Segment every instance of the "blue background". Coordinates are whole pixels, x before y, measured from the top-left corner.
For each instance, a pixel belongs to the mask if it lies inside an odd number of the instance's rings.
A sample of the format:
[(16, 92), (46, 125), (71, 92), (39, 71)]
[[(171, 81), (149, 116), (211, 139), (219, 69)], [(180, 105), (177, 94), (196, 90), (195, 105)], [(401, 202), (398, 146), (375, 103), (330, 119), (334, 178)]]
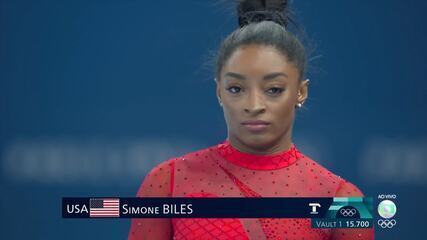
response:
[[(129, 219), (104, 220), (82, 219), (61, 219), (61, 197), (82, 196), (133, 196), (147, 171), (167, 158), (219, 143), (226, 138), (226, 126), (215, 96), (212, 58), (221, 40), (237, 26), (232, 6), (221, 1), (182, 1), (90, 0), (58, 1), (0, 0), (0, 239), (89, 239), (93, 238), (122, 239), (128, 237)], [(377, 198), (378, 194), (396, 194), (398, 225), (391, 230), (376, 229), (377, 239), (419, 239), (424, 225), (421, 217), (427, 213), (421, 202), (427, 195), (427, 117), (425, 105), (427, 98), (426, 68), (427, 46), (427, 1), (363, 0), (359, 1), (292, 1), (292, 8), (308, 36), (305, 42), (310, 51), (310, 67), (307, 75), (311, 80), (309, 100), (298, 114), (294, 131), (294, 141), (302, 151), (332, 171), (359, 186), (367, 196)]]

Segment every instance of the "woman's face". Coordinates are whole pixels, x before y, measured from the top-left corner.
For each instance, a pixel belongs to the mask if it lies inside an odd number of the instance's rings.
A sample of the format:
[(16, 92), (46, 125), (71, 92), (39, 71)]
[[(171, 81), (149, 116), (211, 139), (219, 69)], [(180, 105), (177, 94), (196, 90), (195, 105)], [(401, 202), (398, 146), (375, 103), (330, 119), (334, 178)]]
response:
[(236, 50), (225, 63), (217, 80), (217, 95), (223, 105), (224, 114), (228, 129), (228, 137), (230, 142), (240, 150), (252, 153), (272, 153), (289, 148), (291, 144), (291, 137), (295, 108), (298, 103), (303, 103), (307, 96), (307, 81), (299, 81), (299, 70), (292, 63), (287, 61), (286, 57), (273, 47), (257, 45), (247, 45)]

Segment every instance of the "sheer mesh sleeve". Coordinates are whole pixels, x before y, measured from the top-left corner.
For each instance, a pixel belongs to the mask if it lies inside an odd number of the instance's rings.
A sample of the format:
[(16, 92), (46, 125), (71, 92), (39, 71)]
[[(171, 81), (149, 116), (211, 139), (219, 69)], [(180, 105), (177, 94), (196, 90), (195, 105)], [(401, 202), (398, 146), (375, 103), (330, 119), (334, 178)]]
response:
[[(339, 229), (332, 229), (332, 235), (331, 240), (345, 240), (349, 239), (362, 240), (374, 240), (374, 227), (367, 229), (343, 229), (345, 228)], [(359, 189), (353, 184), (344, 180), (343, 180), (338, 189), (336, 193), (336, 197), (359, 197), (364, 196), (360, 189)]]
[[(142, 183), (137, 193), (137, 197), (172, 197), (174, 162), (173, 158), (158, 165), (149, 172)], [(148, 239), (165, 240), (172, 239), (172, 230), (171, 219), (139, 218), (131, 219), (131, 225), (128, 237), (129, 240), (144, 240)]]

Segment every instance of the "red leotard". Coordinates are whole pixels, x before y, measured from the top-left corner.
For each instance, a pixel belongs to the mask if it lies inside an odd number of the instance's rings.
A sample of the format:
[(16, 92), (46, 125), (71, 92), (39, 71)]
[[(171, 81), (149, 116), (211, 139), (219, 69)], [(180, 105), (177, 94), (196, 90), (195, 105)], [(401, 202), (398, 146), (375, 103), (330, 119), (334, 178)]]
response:
[[(138, 192), (137, 197), (306, 197), (364, 196), (359, 189), (352, 184), (337, 176), (303, 154), (293, 144), (290, 150), (270, 155), (257, 155), (241, 152), (233, 147), (227, 140), (218, 145), (163, 162), (152, 170), (145, 178)], [(290, 240), (303, 239), (307, 240), (342, 239), (373, 239), (373, 229), (312, 229), (310, 219), (260, 218), (228, 218), (224, 219), (210, 218), (142, 219), (133, 219), (128, 239), (153, 239), (157, 240), (168, 239), (186, 240), (201, 239), (256, 239), (279, 240), (286, 239)]]

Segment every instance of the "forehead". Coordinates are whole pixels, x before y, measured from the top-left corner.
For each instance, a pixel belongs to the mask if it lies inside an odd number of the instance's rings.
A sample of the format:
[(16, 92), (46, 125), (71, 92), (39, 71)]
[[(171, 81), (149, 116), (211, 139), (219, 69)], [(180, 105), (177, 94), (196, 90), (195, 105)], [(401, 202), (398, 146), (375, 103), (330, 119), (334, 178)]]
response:
[(270, 46), (256, 45), (248, 45), (239, 48), (234, 51), (225, 64), (221, 72), (222, 77), (226, 72), (234, 72), (249, 76), (260, 77), (273, 72), (282, 72), (289, 76), (289, 78), (298, 78), (298, 71), (292, 62), (288, 61), (286, 56), (281, 53), (280, 51), (275, 48)]

